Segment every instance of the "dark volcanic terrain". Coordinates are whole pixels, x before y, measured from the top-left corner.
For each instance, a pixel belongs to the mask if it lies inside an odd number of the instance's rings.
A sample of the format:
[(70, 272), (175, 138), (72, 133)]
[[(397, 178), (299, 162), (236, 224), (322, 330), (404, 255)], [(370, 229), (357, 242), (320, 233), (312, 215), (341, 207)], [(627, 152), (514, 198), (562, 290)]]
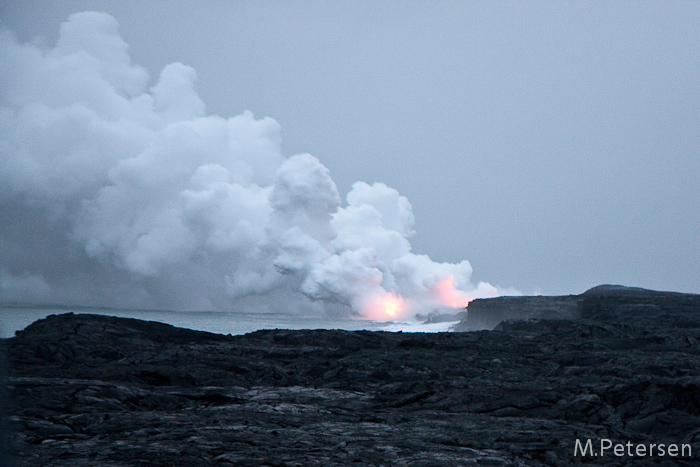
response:
[[(243, 336), (227, 336), (174, 328), (164, 324), (104, 316), (64, 314), (41, 319), (2, 344), (7, 361), (10, 440), (15, 466), (289, 466), (384, 465), (388, 466), (545, 465), (697, 465), (700, 454), (700, 296), (602, 286), (575, 297), (525, 297), (476, 302), (459, 329), (490, 327), (506, 317), (493, 331), (424, 334), (330, 331), (261, 331)], [(576, 440), (592, 439), (597, 453), (602, 437), (615, 443), (692, 445), (692, 457), (614, 456), (612, 449), (603, 456), (574, 456)]]

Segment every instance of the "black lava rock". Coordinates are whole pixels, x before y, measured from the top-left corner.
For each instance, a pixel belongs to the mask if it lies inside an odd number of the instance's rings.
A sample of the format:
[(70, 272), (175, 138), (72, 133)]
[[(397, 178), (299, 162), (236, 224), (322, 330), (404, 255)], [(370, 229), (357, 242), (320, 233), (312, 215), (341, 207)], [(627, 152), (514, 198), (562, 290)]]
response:
[[(95, 315), (58, 314), (39, 321), (1, 343), (8, 363), (7, 392), (12, 459), (0, 460), (18, 466), (313, 466), (358, 465), (452, 466), (483, 465), (526, 466), (582, 464), (605, 465), (696, 465), (700, 453), (700, 296), (604, 286), (575, 297), (536, 297), (519, 297), (507, 301), (506, 319), (492, 331), (427, 334), (372, 332), (267, 330), (236, 337), (180, 329), (159, 323)], [(597, 455), (600, 439), (621, 443), (691, 446), (692, 457), (661, 455)], [(585, 457), (575, 451), (577, 443), (591, 439), (597, 451)], [(538, 306), (555, 319), (530, 319)], [(518, 316), (517, 298), (524, 303)]]

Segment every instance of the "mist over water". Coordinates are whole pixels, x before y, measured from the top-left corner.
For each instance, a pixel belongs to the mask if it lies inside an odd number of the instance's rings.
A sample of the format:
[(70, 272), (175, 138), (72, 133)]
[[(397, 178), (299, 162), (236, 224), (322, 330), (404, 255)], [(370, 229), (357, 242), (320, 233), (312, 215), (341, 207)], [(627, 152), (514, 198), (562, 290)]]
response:
[(0, 94), (0, 301), (182, 310), (221, 310), (286, 313), (309, 316), (361, 316), (373, 319), (407, 318), (419, 313), (464, 307), (470, 299), (504, 293), (486, 282), (472, 283), (470, 262), (438, 263), (411, 250), (415, 221), (409, 200), (383, 183), (356, 182), (343, 201), (327, 167), (310, 154), (284, 155), (281, 149), (279, 124), (271, 118), (257, 118), (249, 111), (230, 118), (209, 114), (195, 89), (196, 70), (181, 63), (170, 64), (153, 80), (141, 66), (133, 64), (114, 18), (101, 12), (74, 13), (60, 28), (59, 41), (52, 47), (19, 42), (10, 30), (1, 32), (0, 59), (4, 66)]
[(50, 315), (69, 313), (82, 314), (86, 313), (161, 322), (182, 328), (225, 334), (240, 335), (264, 329), (336, 329), (352, 331), (365, 330), (369, 331), (408, 332), (447, 332), (457, 321), (426, 323), (410, 319), (398, 321), (375, 321), (347, 316), (310, 316), (299, 314), (278, 313), (203, 311), (147, 310), (131, 310), (110, 308), (32, 307), (27, 308), (17, 307), (0, 307), (0, 339), (13, 337), (16, 331), (22, 330), (31, 324)]

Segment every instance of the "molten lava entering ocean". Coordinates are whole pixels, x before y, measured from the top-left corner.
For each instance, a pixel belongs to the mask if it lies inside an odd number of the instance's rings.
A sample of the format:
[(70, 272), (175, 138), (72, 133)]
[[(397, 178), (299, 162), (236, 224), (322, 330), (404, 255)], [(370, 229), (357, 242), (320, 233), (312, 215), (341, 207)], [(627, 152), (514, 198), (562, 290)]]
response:
[[(392, 320), (406, 317), (412, 310), (412, 300), (409, 298), (405, 298), (399, 294), (391, 292), (386, 293), (369, 299), (362, 308), (362, 318), (380, 321)], [(467, 293), (456, 288), (458, 285), (455, 280), (453, 275), (448, 275), (442, 279), (435, 285), (429, 288), (431, 295), (431, 299), (435, 304), (436, 308), (450, 307), (451, 308), (465, 308), (472, 299)]]

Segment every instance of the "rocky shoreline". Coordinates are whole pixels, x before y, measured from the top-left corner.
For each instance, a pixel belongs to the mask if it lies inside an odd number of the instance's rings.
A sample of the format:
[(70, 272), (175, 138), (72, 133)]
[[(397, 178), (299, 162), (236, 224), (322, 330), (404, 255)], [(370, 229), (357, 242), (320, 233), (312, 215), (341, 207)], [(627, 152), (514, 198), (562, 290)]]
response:
[[(6, 356), (10, 455), (0, 461), (15, 466), (329, 466), (350, 465), (457, 466), (478, 465), (529, 466), (582, 464), (605, 465), (696, 465), (700, 454), (700, 296), (603, 286), (578, 296), (495, 299), (471, 306), (460, 328), (490, 327), (494, 320), (505, 319), (492, 331), (421, 334), (351, 331), (260, 331), (242, 336), (227, 336), (176, 328), (165, 324), (107, 316), (63, 314), (40, 320), (1, 343)], [(616, 444), (690, 446), (693, 456), (653, 455), (616, 455), (612, 449), (599, 453), (600, 439)], [(596, 452), (575, 453), (577, 439), (583, 444), (590, 439)]]

